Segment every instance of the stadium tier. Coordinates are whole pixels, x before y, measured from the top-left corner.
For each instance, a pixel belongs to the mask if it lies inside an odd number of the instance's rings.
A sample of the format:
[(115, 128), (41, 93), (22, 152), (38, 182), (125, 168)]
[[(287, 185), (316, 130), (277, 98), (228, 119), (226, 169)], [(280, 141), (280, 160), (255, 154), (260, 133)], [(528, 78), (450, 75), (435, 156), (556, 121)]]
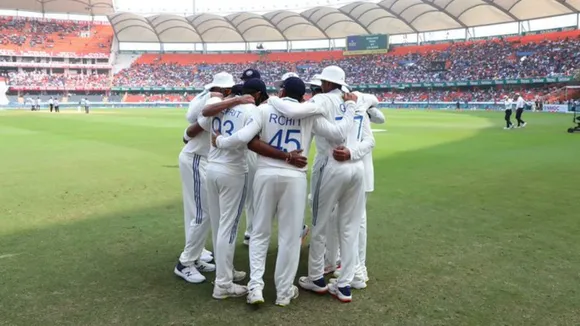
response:
[(7, 17), (0, 17), (0, 74), (6, 78), (9, 86), (9, 98), (14, 102), (22, 103), (30, 96), (39, 96), (43, 99), (60, 95), (65, 101), (78, 93), (93, 96), (97, 99), (116, 99), (125, 102), (186, 102), (219, 71), (227, 71), (239, 77), (245, 69), (252, 67), (259, 70), (272, 91), (272, 83), (286, 72), (295, 72), (305, 79), (309, 79), (326, 65), (338, 65), (345, 70), (348, 83), (355, 88), (377, 94), (382, 101), (454, 102), (497, 101), (505, 94), (516, 91), (521, 92), (530, 100), (540, 97), (549, 102), (558, 102), (564, 99), (556, 90), (571, 80), (575, 71), (580, 65), (580, 30), (571, 30), (533, 35), (491, 38), (481, 40), (432, 44), (393, 46), (387, 54), (348, 56), (342, 51), (219, 53), (147, 53), (139, 55), (112, 53), (113, 31), (110, 25), (102, 23)]

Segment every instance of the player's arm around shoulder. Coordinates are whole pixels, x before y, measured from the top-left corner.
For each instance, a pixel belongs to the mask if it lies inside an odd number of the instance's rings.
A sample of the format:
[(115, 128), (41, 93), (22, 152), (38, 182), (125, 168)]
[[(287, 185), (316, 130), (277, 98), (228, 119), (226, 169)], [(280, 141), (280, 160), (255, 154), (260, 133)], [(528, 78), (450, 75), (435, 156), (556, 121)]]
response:
[(321, 114), (325, 109), (321, 106), (322, 100), (316, 102), (312, 100), (318, 96), (317, 94), (313, 99), (303, 103), (277, 98), (279, 97), (269, 97), (268, 103), (273, 107), (280, 113), (285, 116), (292, 119), (302, 119), (314, 115)]
[(205, 91), (196, 96), (192, 101), (190, 101), (186, 116), (187, 121), (191, 124), (197, 122), (197, 119), (199, 115), (205, 104), (210, 97), (210, 96), (209, 92)]
[(314, 116), (313, 129), (314, 133), (323, 137), (330, 141), (338, 143), (343, 143), (348, 136), (348, 134), (354, 125), (354, 117), (356, 105), (354, 101), (345, 101), (345, 109), (344, 116), (334, 124), (330, 122), (323, 116)]
[(231, 136), (225, 136), (217, 134), (212, 137), (212, 143), (215, 147), (224, 149), (238, 147), (246, 146), (252, 139), (258, 135), (262, 128), (262, 115), (260, 110), (254, 106), (253, 110), (249, 106), (244, 113), (245, 117), (244, 121), (245, 125)]

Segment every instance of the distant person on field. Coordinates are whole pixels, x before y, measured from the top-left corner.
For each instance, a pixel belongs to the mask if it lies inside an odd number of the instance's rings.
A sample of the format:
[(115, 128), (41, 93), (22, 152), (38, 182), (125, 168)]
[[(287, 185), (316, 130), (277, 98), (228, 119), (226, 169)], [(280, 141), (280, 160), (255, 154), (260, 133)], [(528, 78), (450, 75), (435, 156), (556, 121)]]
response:
[(511, 121), (511, 120), (513, 101), (506, 95), (504, 97), (505, 111), (505, 115), (506, 127), (503, 128), (505, 129), (513, 129), (514, 125)]
[(86, 98), (84, 99), (84, 103), (85, 113), (87, 114), (89, 113), (90, 101)]
[(518, 128), (522, 128), (526, 126), (526, 122), (522, 119), (523, 112), (526, 105), (526, 102), (522, 96), (518, 93), (516, 93), (514, 99), (515, 101), (516, 99), (516, 114), (517, 126)]

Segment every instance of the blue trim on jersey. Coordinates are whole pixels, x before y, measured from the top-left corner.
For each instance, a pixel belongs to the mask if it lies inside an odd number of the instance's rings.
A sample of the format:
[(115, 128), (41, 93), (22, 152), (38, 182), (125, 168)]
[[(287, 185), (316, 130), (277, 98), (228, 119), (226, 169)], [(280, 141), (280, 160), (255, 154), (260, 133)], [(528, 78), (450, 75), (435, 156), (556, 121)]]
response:
[(315, 188), (314, 190), (312, 207), (313, 213), (312, 225), (315, 226), (318, 219), (319, 194), (320, 193), (321, 181), (323, 177), (324, 173), (324, 170), (328, 162), (328, 158), (327, 156), (324, 162), (323, 162), (321, 167), (320, 167), (318, 179), (317, 178)]
[(239, 222), (244, 208), (246, 199), (248, 183), (248, 173), (244, 173), (244, 185), (242, 194), (235, 221), (230, 234), (229, 244), (232, 244), (235, 240), (237, 234)]
[(199, 168), (201, 157), (200, 155), (194, 154), (192, 167), (193, 173), (194, 193), (194, 197), (196, 209), (196, 214), (195, 222), (198, 226), (203, 222), (203, 212), (201, 198), (201, 180)]

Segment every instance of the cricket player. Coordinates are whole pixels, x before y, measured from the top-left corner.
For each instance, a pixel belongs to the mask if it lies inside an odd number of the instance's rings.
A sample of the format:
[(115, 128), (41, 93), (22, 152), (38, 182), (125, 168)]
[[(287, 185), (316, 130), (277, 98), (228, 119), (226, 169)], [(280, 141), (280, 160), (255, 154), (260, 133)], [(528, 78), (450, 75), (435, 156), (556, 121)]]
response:
[(59, 108), (60, 104), (58, 98), (55, 98), (53, 103), (55, 112), (58, 113), (60, 112)]
[(37, 111), (40, 111), (41, 101), (40, 97), (37, 97), (36, 101), (35, 102), (35, 106)]
[[(358, 246), (358, 264), (354, 279), (350, 286), (356, 289), (366, 288), (366, 283), (369, 279), (366, 264), (367, 222), (367, 216), (366, 205), (369, 194), (374, 191), (374, 169), (372, 155), (372, 150), (374, 142), (374, 136), (371, 142), (368, 138), (363, 140), (359, 145), (359, 150), (363, 153), (367, 153), (363, 158), (364, 169), (365, 205), (364, 213), (361, 220), (361, 224), (359, 229)], [(372, 131), (370, 123), (382, 124), (385, 123), (385, 118), (381, 111), (376, 108), (379, 102), (375, 95), (357, 92), (353, 92), (357, 95), (358, 100), (357, 105), (369, 108), (365, 113), (369, 117), (369, 122), (362, 127), (367, 129), (367, 134), (372, 136)], [(338, 239), (338, 230), (334, 227), (337, 223), (331, 223), (327, 237), (327, 250), (326, 254), (331, 262), (339, 260)], [(340, 269), (334, 273), (335, 277), (340, 277)], [(336, 218), (334, 214), (330, 218)]]
[[(363, 139), (370, 141), (371, 149), (375, 142), (371, 135), (367, 135), (367, 128), (362, 128), (369, 118), (365, 115), (358, 115), (354, 118), (355, 126), (343, 144), (336, 144), (322, 137), (316, 136), (317, 153), (313, 170), (311, 183), (313, 198), (313, 224), (309, 255), (309, 275), (299, 279), (300, 286), (307, 290), (319, 293), (329, 292), (343, 302), (350, 302), (352, 298), (350, 285), (354, 278), (358, 258), (357, 241), (361, 218), (364, 212), (364, 166), (361, 158), (367, 154), (358, 148)], [(273, 99), (268, 102), (288, 118), (298, 119), (313, 115), (320, 114), (330, 121), (343, 120), (346, 109), (342, 98), (344, 90), (348, 90), (343, 69), (336, 66), (328, 66), (319, 74), (324, 94), (315, 95), (308, 103), (299, 104)], [(323, 276), (324, 268), (325, 241), (329, 217), (333, 207), (338, 202), (337, 219), (340, 243), (342, 272), (337, 282), (327, 285)]]
[(504, 97), (505, 112), (505, 116), (504, 119), (506, 122), (506, 127), (503, 128), (507, 130), (515, 128), (514, 127), (514, 125), (511, 121), (513, 102), (506, 94)]
[(48, 102), (49, 104), (49, 111), (52, 112), (53, 112), (54, 104), (53, 99), (54, 98), (50, 97)]
[[(216, 278), (212, 297), (216, 299), (225, 299), (229, 297), (239, 297), (247, 294), (247, 287), (234, 283), (234, 270), (233, 261), (239, 220), (245, 204), (247, 192), (248, 167), (246, 157), (247, 147), (242, 147), (229, 150), (219, 149), (212, 146), (209, 150), (206, 181), (208, 205), (214, 246), (214, 255), (216, 266)], [(221, 112), (212, 117), (201, 116), (198, 120), (199, 125), (211, 132), (215, 130), (225, 135), (232, 135), (243, 127), (253, 111), (257, 109), (255, 104), (243, 104)], [(247, 94), (258, 94), (257, 105), (268, 99), (265, 83), (258, 79), (250, 79), (244, 83), (243, 92)], [(242, 272), (238, 275), (245, 277), (245, 273)]]
[[(212, 253), (204, 248), (210, 228), (206, 194), (206, 174), (207, 158), (210, 147), (210, 137), (208, 132), (202, 131), (194, 138), (189, 137), (186, 130), (184, 137), (186, 143), (179, 156), (179, 164), (182, 181), (182, 188), (184, 212), (185, 246), (174, 269), (175, 274), (190, 283), (201, 283), (207, 279), (200, 273), (215, 271), (215, 265), (209, 263), (213, 260)], [(234, 85), (234, 80), (231, 74), (222, 72), (215, 75), (212, 82), (204, 87), (205, 90), (191, 101), (186, 117), (189, 123), (196, 123), (201, 111), (206, 104), (219, 101), (219, 97), (211, 97), (216, 93), (222, 96), (228, 96), (231, 89)]]
[[(251, 279), (248, 285), (250, 291), (247, 298), (248, 304), (264, 303), (263, 293), (264, 283), (263, 278), (273, 218), (277, 214), (279, 227), (278, 242), (278, 253), (275, 272), (275, 281), (277, 293), (276, 305), (285, 306), (298, 296), (298, 289), (293, 283), (298, 266), (307, 187), (306, 173), (307, 167), (297, 168), (283, 162), (260, 156), (258, 156), (258, 168), (254, 183), (255, 192), (254, 205), (256, 212), (250, 242), (250, 257)], [(258, 135), (262, 139), (269, 140), (271, 145), (288, 152), (295, 150), (302, 150), (308, 152), (313, 132), (340, 144), (347, 136), (354, 123), (354, 113), (355, 103), (351, 100), (347, 105), (345, 119), (336, 125), (319, 116), (301, 119), (291, 119), (281, 114), (270, 105), (263, 105), (246, 126), (230, 137), (218, 136), (215, 144), (219, 148), (230, 148), (243, 146)], [(304, 82), (300, 78), (285, 76), (280, 93), (283, 100), (297, 103), (302, 102), (306, 90)]]
[(88, 114), (89, 114), (90, 104), (90, 100), (89, 102), (88, 98), (84, 98), (84, 103), (85, 113)]

